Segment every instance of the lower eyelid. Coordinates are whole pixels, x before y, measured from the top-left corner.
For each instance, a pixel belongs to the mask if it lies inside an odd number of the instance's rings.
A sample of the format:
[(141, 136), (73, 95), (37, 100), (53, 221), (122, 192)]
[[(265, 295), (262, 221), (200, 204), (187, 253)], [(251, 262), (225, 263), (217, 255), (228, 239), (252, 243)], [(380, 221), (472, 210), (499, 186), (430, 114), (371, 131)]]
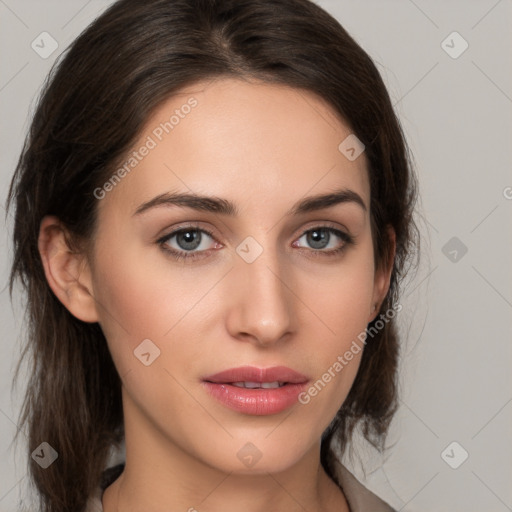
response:
[[(166, 247), (167, 242), (175, 236), (182, 232), (191, 231), (198, 231), (208, 236), (213, 240), (215, 244), (220, 244), (212, 233), (205, 229), (194, 226), (186, 226), (178, 229), (159, 239), (157, 243), (163, 247), (161, 248), (174, 257), (178, 259), (183, 259), (200, 257), (212, 249), (197, 251), (188, 251)], [(333, 249), (315, 249), (304, 247), (297, 248), (319, 255), (329, 255), (337, 253), (343, 250), (346, 246), (354, 243), (353, 237), (347, 233), (328, 225), (324, 226), (320, 225), (308, 229), (302, 232), (296, 240), (296, 241), (311, 232), (317, 230), (325, 230), (339, 238), (344, 242), (340, 247)]]
[(326, 249), (316, 249), (301, 247), (298, 249), (304, 249), (316, 255), (332, 255), (341, 251), (347, 247), (347, 246), (355, 243), (353, 236), (336, 228), (331, 227), (327, 226), (319, 226), (306, 230), (303, 234), (299, 236), (298, 240), (309, 233), (313, 231), (322, 229), (330, 233), (342, 241), (342, 245), (336, 248)]
[[(180, 228), (160, 238), (157, 242), (159, 244), (165, 245), (173, 238), (183, 232), (192, 231), (197, 231), (208, 236), (217, 244), (219, 243), (214, 235), (210, 232), (202, 228), (192, 227), (186, 227), (184, 228)], [(188, 252), (192, 254), (194, 253), (190, 251), (171, 249), (178, 252)], [(201, 251), (196, 251), (197, 253), (206, 252), (206, 249)]]

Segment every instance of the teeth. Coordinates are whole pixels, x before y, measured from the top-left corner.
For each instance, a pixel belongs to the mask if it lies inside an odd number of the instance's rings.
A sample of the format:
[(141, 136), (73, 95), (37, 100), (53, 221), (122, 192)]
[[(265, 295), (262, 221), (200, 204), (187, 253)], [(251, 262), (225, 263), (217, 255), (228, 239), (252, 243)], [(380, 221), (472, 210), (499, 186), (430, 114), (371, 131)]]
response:
[(276, 381), (274, 382), (267, 382), (263, 383), (253, 382), (236, 382), (232, 383), (233, 386), (251, 389), (263, 388), (264, 389), (273, 389), (281, 387), (285, 385), (285, 383)]
[(262, 383), (261, 386), (262, 388), (267, 389), (271, 389), (281, 387), (279, 386), (283, 385), (278, 382), (271, 382), (267, 383)]

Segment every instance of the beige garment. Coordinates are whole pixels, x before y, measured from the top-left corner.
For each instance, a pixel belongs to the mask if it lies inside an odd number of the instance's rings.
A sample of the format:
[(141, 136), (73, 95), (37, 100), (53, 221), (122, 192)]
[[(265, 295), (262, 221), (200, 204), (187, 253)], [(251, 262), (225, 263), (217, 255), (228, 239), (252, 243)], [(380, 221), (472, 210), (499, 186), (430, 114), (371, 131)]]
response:
[[(351, 509), (351, 512), (396, 512), (390, 506), (362, 485), (339, 461), (336, 465), (337, 470), (336, 475)], [(99, 485), (94, 495), (90, 497), (85, 512), (103, 512), (103, 508), (101, 500), (104, 490)], [(111, 484), (109, 482), (104, 488)]]

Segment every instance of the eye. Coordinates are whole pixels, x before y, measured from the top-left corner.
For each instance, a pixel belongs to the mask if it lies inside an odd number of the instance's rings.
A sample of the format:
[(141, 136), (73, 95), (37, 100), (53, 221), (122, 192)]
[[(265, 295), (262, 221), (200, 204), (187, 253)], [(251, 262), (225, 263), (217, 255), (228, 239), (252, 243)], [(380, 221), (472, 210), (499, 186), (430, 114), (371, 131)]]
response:
[[(203, 253), (208, 250), (208, 238), (215, 240), (212, 233), (206, 229), (195, 226), (189, 226), (174, 231), (158, 240), (157, 243), (167, 252), (177, 259), (195, 258), (199, 256)], [(173, 247), (171, 243), (172, 239), (178, 247)]]
[[(191, 260), (197, 258), (207, 257), (207, 253), (211, 246), (212, 242), (208, 243), (208, 239), (214, 240), (213, 247), (218, 243), (213, 234), (209, 230), (195, 226), (187, 226), (176, 230), (158, 240), (157, 243), (162, 249), (173, 257), (178, 260)], [(355, 243), (354, 239), (351, 235), (330, 226), (319, 226), (305, 231), (297, 241), (292, 244), (293, 247), (297, 247), (302, 250), (304, 249), (313, 256), (333, 256), (341, 253), (350, 245)], [(296, 244), (305, 237), (306, 243), (310, 245), (311, 249), (304, 248)], [(336, 244), (336, 237), (343, 242)], [(334, 242), (334, 248), (331, 247)]]
[[(333, 256), (339, 254), (346, 249), (349, 244), (354, 244), (354, 240), (352, 236), (335, 228), (328, 226), (319, 226), (305, 232), (298, 240), (299, 241), (304, 238), (309, 246), (315, 250), (310, 251), (315, 257), (319, 255), (324, 256)], [(336, 243), (336, 238), (341, 239), (343, 244)], [(297, 241), (292, 246), (297, 247)]]

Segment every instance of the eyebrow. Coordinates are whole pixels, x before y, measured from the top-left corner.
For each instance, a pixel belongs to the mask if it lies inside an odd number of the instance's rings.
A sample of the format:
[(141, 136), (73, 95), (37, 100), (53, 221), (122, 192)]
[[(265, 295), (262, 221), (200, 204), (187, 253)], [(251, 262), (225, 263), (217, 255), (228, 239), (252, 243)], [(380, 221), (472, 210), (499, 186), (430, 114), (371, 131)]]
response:
[[(178, 206), (190, 208), (199, 211), (203, 211), (236, 217), (240, 212), (234, 203), (228, 200), (214, 196), (208, 196), (198, 195), (191, 193), (163, 193), (140, 205), (133, 214), (133, 216), (141, 214), (153, 208), (165, 206)], [(330, 193), (308, 197), (297, 202), (285, 215), (299, 215), (328, 208), (338, 204), (347, 203), (357, 204), (366, 212), (367, 208), (361, 196), (352, 190), (346, 189), (341, 189)]]

